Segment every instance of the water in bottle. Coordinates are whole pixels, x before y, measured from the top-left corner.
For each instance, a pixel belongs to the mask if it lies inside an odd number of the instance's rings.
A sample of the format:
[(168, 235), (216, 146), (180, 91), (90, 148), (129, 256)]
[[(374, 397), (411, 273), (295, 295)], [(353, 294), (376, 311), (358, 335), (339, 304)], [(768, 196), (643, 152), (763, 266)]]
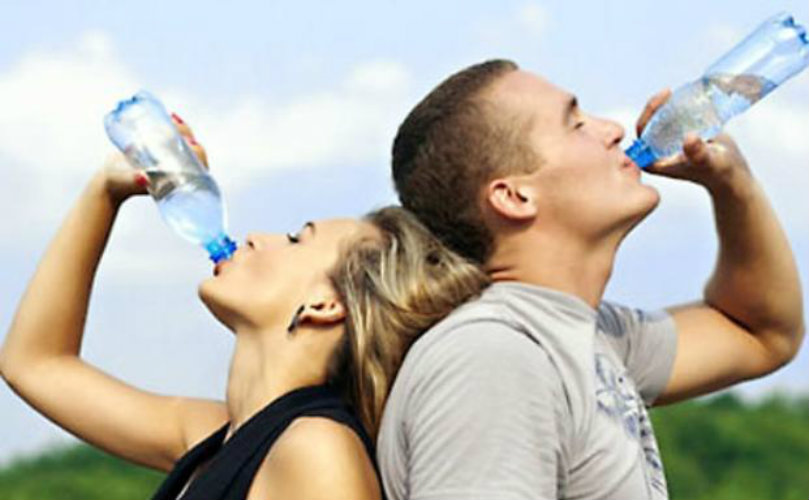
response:
[(186, 239), (205, 248), (214, 262), (230, 258), (237, 246), (227, 235), (225, 228), (226, 215), (221, 193), (217, 184), (179, 133), (161, 102), (147, 92), (140, 92), (130, 99), (121, 101), (116, 108), (105, 117), (105, 128), (110, 139), (124, 154), (133, 166), (143, 170), (150, 180), (149, 192), (156, 202), (163, 218), (173, 230)]
[(625, 153), (640, 167), (645, 168), (657, 160), (681, 152), (685, 134), (695, 133), (705, 140), (715, 137), (727, 120), (745, 111), (784, 81), (798, 73), (809, 65), (809, 47), (805, 27), (795, 24), (793, 17), (787, 14), (779, 14), (767, 20), (756, 30), (708, 69), (701, 78), (677, 89), (663, 107), (658, 109), (647, 124), (641, 135)]

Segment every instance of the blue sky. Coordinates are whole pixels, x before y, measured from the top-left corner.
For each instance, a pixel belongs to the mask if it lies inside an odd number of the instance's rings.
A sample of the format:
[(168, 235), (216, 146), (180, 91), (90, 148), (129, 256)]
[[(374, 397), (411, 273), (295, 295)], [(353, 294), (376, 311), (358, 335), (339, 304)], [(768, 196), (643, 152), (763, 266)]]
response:
[[(361, 213), (394, 200), (389, 181), (388, 152), (396, 126), (415, 102), (448, 74), (476, 61), (506, 56), (577, 94), (583, 108), (625, 124), (629, 143), (635, 118), (648, 97), (660, 89), (692, 79), (762, 20), (779, 10), (791, 11), (801, 23), (809, 22), (809, 5), (804, 1), (763, 2), (519, 1), (490, 2), (360, 1), (332, 2), (138, 2), (17, 2), (0, 16), (0, 164), (6, 180), (0, 184), (0, 207), (8, 216), (0, 253), (5, 265), (0, 282), (0, 336), (4, 335), (17, 303), (39, 257), (84, 183), (110, 150), (100, 119), (115, 102), (141, 88), (151, 89), (195, 128), (228, 201), (232, 232), (237, 239), (254, 230), (284, 231), (298, 227), (303, 220)], [(196, 284), (211, 272), (203, 253), (168, 232), (149, 199), (138, 199), (125, 206), (101, 266), (89, 318), (83, 354), (91, 362), (129, 382), (156, 392), (222, 397), (232, 339), (197, 300)], [(697, 298), (714, 264), (716, 244), (709, 201), (702, 189), (677, 181), (647, 178), (664, 196), (660, 208), (624, 242), (606, 298), (653, 309)], [(808, 184), (809, 77), (807, 72), (789, 82), (729, 126), (776, 209), (793, 244), (805, 285), (809, 268), (809, 214), (805, 194)], [(2, 387), (0, 391), (0, 461), (69, 438)], [(809, 351), (805, 346), (796, 362), (774, 375), (739, 387), (751, 398), (777, 391), (809, 391)]]

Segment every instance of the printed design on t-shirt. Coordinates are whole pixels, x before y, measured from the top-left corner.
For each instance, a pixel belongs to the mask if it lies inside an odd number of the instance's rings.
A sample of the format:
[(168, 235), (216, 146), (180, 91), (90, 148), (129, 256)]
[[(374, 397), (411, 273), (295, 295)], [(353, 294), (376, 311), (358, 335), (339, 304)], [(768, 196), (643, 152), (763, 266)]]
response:
[(645, 456), (647, 481), (653, 487), (662, 493), (668, 495), (662, 463), (650, 419), (643, 403), (634, 385), (628, 377), (625, 370), (618, 371), (609, 357), (596, 352), (595, 359), (597, 409), (623, 428), (627, 435), (639, 443), (643, 450)]

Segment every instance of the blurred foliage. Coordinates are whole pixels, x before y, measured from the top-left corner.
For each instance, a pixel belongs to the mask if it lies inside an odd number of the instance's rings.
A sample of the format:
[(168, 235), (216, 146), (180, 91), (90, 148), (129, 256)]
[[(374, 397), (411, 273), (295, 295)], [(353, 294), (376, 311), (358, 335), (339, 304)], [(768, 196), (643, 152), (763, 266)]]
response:
[(753, 404), (745, 403), (732, 393), (725, 393), (716, 397), (654, 409), (651, 414), (668, 481), (669, 492), (672, 499), (765, 500), (809, 499), (809, 397), (792, 398), (776, 395)]
[[(672, 499), (753, 500), (809, 499), (809, 397), (793, 398), (774, 396), (755, 403), (745, 403), (730, 392), (719, 396), (652, 410), (652, 417), (662, 453)], [(84, 444), (48, 451), (36, 457), (16, 461), (0, 470), (0, 496), (1, 500), (34, 499), (130, 500), (148, 498), (155, 492), (164, 474), (128, 464)]]
[(50, 499), (119, 500), (147, 499), (152, 496), (166, 474), (145, 468), (132, 465), (90, 446), (82, 444), (47, 451), (35, 457), (18, 460), (0, 470), (0, 500), (46, 500)]

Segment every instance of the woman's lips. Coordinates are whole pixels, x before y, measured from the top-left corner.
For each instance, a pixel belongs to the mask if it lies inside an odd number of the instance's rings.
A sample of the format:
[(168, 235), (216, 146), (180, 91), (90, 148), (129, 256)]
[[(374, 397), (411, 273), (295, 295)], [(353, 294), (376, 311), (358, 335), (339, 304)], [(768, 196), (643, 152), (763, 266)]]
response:
[(214, 265), (213, 272), (214, 276), (218, 276), (226, 262), (229, 262), (226, 260), (221, 260)]

